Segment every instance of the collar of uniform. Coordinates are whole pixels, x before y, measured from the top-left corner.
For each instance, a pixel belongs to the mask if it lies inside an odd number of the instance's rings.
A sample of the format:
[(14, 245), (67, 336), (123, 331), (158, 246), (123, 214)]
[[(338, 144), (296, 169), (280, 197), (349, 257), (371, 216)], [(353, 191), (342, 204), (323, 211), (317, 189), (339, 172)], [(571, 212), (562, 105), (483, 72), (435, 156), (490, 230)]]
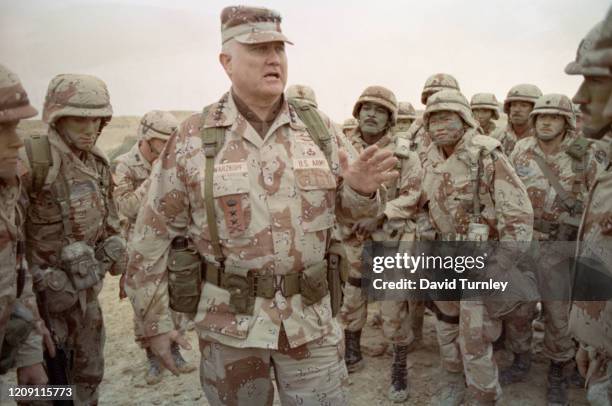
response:
[[(393, 137), (389, 129), (385, 133), (374, 145), (375, 145), (382, 149), (383, 148), (393, 141)], [(359, 128), (357, 128), (354, 134), (353, 139), (359, 142), (364, 150), (371, 145), (365, 142), (363, 135)]]
[[(566, 131), (563, 141), (559, 145), (558, 150), (552, 156), (554, 157), (561, 153), (565, 152), (576, 139), (577, 137), (576, 133), (572, 131)], [(546, 155), (541, 148), (539, 144), (536, 136), (528, 138), (528, 148), (532, 150), (536, 154), (545, 159), (547, 159), (547, 156), (551, 157), (550, 155)]]
[(48, 135), (49, 143), (57, 149), (61, 153), (69, 157), (74, 162), (74, 166), (90, 176), (97, 177), (98, 175), (95, 168), (90, 168), (87, 164), (93, 156), (90, 155), (94, 155), (103, 160), (108, 166), (108, 159), (104, 153), (98, 147), (94, 145), (90, 151), (86, 155), (86, 160), (84, 161), (78, 158), (58, 133), (50, 126)]
[(131, 156), (132, 156), (134, 160), (146, 168), (146, 169), (151, 170), (152, 167), (148, 160), (145, 158), (140, 149), (140, 142), (142, 141), (138, 141), (132, 148)]

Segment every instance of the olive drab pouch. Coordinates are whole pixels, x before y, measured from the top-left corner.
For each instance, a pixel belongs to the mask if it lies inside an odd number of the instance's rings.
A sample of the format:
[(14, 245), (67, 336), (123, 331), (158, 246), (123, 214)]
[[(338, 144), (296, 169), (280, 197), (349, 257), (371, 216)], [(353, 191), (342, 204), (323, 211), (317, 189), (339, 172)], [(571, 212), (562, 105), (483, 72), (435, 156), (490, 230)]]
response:
[[(42, 287), (46, 292), (48, 309), (50, 313), (60, 313), (69, 309), (77, 303), (78, 299), (78, 292), (71, 280), (64, 270), (51, 267), (47, 267), (43, 268), (40, 268)], [(39, 271), (33, 271), (33, 273)]]
[(200, 297), (202, 281), (202, 262), (199, 254), (194, 247), (189, 247), (185, 238), (178, 237), (173, 240), (167, 263), (168, 275), (169, 306), (172, 310), (183, 313), (196, 313), (198, 308)]
[(102, 278), (100, 265), (95, 257), (95, 253), (92, 247), (83, 241), (77, 241), (63, 247), (61, 253), (60, 257), (63, 269), (69, 276), (73, 283), (76, 290), (79, 291), (94, 287)]
[(305, 269), (301, 274), (300, 285), (300, 292), (302, 296), (302, 301), (305, 306), (309, 306), (320, 301), (324, 297), (326, 296), (329, 290), (327, 275), (327, 261), (323, 261)]
[(255, 298), (253, 290), (253, 276), (250, 274), (248, 269), (228, 266), (225, 270), (223, 277), (223, 287), (230, 293), (230, 306), (233, 312), (240, 314), (252, 315), (254, 310)]
[(34, 317), (30, 310), (20, 303), (16, 303), (6, 327), (4, 339), (2, 343), (2, 351), (0, 355), (0, 374), (4, 374), (11, 368), (15, 366), (19, 346), (23, 344), (34, 328)]
[(127, 244), (124, 238), (117, 235), (114, 235), (109, 237), (100, 244), (98, 246), (94, 255), (101, 265), (102, 276), (108, 272), (112, 275), (117, 276), (123, 274), (127, 266)]

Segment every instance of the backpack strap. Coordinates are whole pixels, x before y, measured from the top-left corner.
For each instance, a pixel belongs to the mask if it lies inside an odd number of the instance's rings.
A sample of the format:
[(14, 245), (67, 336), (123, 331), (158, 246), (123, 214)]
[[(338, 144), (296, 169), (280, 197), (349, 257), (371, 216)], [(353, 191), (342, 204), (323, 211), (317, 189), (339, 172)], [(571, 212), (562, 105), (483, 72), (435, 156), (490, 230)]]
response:
[(32, 185), (31, 192), (38, 193), (44, 186), (45, 181), (52, 163), (52, 158), (49, 140), (47, 134), (42, 135), (33, 135), (30, 137), (24, 139), (26, 152), (32, 172)]
[(312, 107), (310, 104), (294, 99), (288, 99), (288, 103), (295, 109), (297, 114), (300, 119), (306, 126), (309, 134), (313, 140), (323, 152), (331, 169), (331, 159), (332, 153), (331, 136), (326, 126), (316, 108)]
[[(213, 190), (214, 166), (215, 157), (223, 146), (225, 131), (225, 127), (210, 127), (206, 128), (203, 126), (200, 134), (205, 155), (204, 194), (208, 228), (215, 258), (219, 263), (222, 270), (224, 264), (225, 258), (222, 252), (216, 219)], [(211, 106), (208, 106), (203, 109), (202, 116), (202, 120), (206, 120)], [(218, 108), (223, 109), (223, 104), (220, 103)]]

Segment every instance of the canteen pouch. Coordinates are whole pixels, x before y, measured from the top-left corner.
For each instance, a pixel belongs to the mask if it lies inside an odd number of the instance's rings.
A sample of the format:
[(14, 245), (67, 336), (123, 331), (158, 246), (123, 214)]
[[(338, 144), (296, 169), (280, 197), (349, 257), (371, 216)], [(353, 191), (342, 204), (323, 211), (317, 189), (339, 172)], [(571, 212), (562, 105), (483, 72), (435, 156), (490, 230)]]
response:
[(326, 296), (329, 290), (327, 275), (327, 261), (323, 261), (305, 269), (301, 274), (300, 287), (300, 292), (302, 296), (302, 301), (305, 306), (309, 306), (320, 301), (324, 297)]
[(172, 310), (183, 313), (197, 313), (198, 306), (200, 298), (202, 281), (202, 266), (205, 266), (202, 262), (199, 254), (195, 248), (179, 249), (171, 248), (169, 253), (167, 265), (168, 277), (169, 305)]
[(64, 270), (72, 281), (76, 290), (79, 291), (87, 289), (96, 285), (102, 278), (100, 265), (96, 259), (93, 248), (83, 241), (77, 241), (63, 247), (60, 256), (62, 265)]

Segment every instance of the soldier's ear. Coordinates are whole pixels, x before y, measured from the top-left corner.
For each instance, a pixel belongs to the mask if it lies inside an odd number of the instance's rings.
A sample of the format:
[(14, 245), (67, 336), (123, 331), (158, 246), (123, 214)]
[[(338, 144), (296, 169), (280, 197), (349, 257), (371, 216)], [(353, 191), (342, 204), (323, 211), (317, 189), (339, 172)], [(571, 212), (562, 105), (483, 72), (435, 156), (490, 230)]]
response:
[(227, 75), (231, 78), (232, 72), (233, 71), (232, 66), (232, 58), (230, 54), (224, 53), (223, 52), (219, 54), (219, 60), (225, 71)]

